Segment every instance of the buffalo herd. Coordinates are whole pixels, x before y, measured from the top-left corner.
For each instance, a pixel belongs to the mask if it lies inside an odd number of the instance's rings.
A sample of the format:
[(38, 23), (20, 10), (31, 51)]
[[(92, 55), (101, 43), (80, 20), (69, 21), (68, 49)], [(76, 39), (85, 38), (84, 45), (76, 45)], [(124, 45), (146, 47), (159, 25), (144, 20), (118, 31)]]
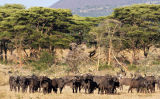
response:
[(94, 93), (95, 90), (98, 89), (98, 94), (113, 94), (117, 93), (117, 88), (119, 88), (119, 90), (123, 90), (123, 86), (128, 86), (129, 88), (127, 93), (132, 92), (133, 89), (136, 89), (137, 93), (151, 93), (155, 92), (155, 86), (157, 83), (157, 89), (160, 89), (160, 79), (154, 76), (144, 76), (146, 77), (140, 76), (131, 78), (116, 76), (109, 75), (101, 76), (89, 74), (85, 74), (81, 75), (71, 76), (66, 76), (58, 78), (55, 78), (51, 79), (46, 76), (38, 76), (34, 75), (30, 76), (10, 76), (9, 79), (10, 91), (14, 91), (18, 92), (22, 91), (23, 93), (28, 91), (31, 93), (39, 92), (43, 92), (45, 94), (51, 93), (52, 91), (56, 94), (59, 90), (59, 93), (62, 93), (63, 89), (65, 86), (69, 86), (72, 88), (72, 92), (75, 93), (80, 93), (82, 89), (88, 94)]

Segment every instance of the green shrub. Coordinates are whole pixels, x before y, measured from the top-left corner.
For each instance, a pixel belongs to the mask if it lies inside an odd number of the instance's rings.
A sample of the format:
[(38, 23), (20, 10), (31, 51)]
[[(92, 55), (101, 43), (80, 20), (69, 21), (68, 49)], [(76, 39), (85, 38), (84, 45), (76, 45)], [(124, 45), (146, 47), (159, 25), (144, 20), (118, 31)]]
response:
[(0, 63), (6, 65), (11, 65), (15, 64), (15, 62), (10, 60), (4, 60), (6, 61), (0, 60)]
[(154, 65), (159, 65), (160, 63), (160, 61), (156, 60), (151, 63)]
[(4, 61), (0, 60), (0, 63), (6, 65), (8, 64), (8, 61)]
[(34, 61), (35, 60), (30, 61), (30, 65), (34, 67), (34, 70), (38, 70), (42, 71), (48, 69), (54, 62), (54, 58), (49, 52), (43, 51), (42, 53), (41, 51), (40, 58), (38, 60)]
[(133, 71), (131, 70), (136, 71), (138, 70), (138, 67), (135, 65), (129, 65), (128, 68), (128, 70)]
[(47, 64), (43, 63), (40, 63), (37, 61), (33, 62), (31, 64), (31, 67), (32, 65), (34, 70), (38, 70), (42, 71), (47, 69), (48, 68)]
[(105, 64), (101, 64), (98, 69), (99, 71), (107, 69), (113, 69), (111, 65)]
[(53, 57), (49, 52), (43, 51), (42, 53), (41, 51), (39, 62), (44, 63), (51, 63), (52, 65), (54, 58)]

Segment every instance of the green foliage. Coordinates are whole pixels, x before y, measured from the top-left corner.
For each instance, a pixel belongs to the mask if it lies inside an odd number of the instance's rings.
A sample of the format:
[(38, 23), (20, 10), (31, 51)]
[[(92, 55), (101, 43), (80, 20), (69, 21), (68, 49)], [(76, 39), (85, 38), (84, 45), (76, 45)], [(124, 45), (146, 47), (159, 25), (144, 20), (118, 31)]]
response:
[(68, 73), (72, 71), (71, 67), (67, 66), (67, 68), (65, 70), (66, 73)]
[(55, 33), (54, 35), (50, 35), (49, 38), (49, 43), (53, 46), (54, 46), (58, 48), (68, 48), (69, 47), (69, 43), (70, 43), (75, 39), (73, 37), (67, 34), (63, 33)]
[(159, 60), (155, 60), (151, 63), (154, 65), (160, 65), (160, 61)]
[(113, 16), (112, 18), (116, 19), (122, 22), (123, 26), (122, 24), (121, 31), (119, 32), (123, 33), (123, 36), (121, 36), (122, 44), (123, 44), (123, 48), (121, 49), (132, 49), (130, 50), (140, 49), (144, 51), (144, 55), (147, 56), (148, 54), (149, 49), (151, 46), (158, 45), (159, 43), (160, 31), (159, 31), (160, 13), (159, 14), (160, 9), (160, 5), (152, 5), (142, 4), (140, 5), (135, 5), (126, 7), (116, 8), (114, 12), (113, 11)]
[(110, 65), (104, 64), (100, 64), (99, 68), (97, 69), (100, 71), (107, 69), (112, 69), (114, 68)]
[(133, 71), (137, 71), (139, 68), (135, 65), (128, 65), (128, 70)]
[(65, 47), (72, 41), (72, 37), (68, 35), (69, 31), (68, 29), (71, 24), (70, 23), (72, 15), (70, 10), (62, 9), (55, 9), (39, 7), (34, 7), (29, 9), (30, 16), (32, 16), (32, 18), (30, 18), (30, 22), (36, 31), (34, 34), (31, 34), (31, 39), (34, 39), (33, 46), (40, 46), (41, 48), (46, 47), (44, 48), (51, 46), (52, 48), (55, 47)]
[[(1, 6), (0, 9), (0, 21), (1, 19), (0, 27), (1, 35), (0, 33), (0, 38), (1, 40), (6, 39), (11, 43), (13, 44), (12, 49), (21, 47), (21, 49), (24, 48), (26, 49), (31, 48), (35, 49), (42, 48), (53, 50), (57, 47), (62, 48), (67, 48), (71, 42), (75, 41), (75, 39), (80, 39), (75, 37), (78, 36), (79, 32), (82, 32), (85, 40), (89, 40), (86, 38), (90, 38), (88, 33), (91, 27), (95, 26), (97, 24), (102, 20), (105, 18), (103, 17), (95, 18), (91, 18), (89, 17), (85, 18), (77, 16), (72, 16), (72, 14), (70, 10), (66, 9), (55, 9), (40, 7), (34, 7), (27, 9), (22, 5), (14, 4), (13, 5), (7, 4), (9, 5)], [(12, 44), (7, 44), (10, 45)]]
[(40, 63), (37, 61), (30, 63), (30, 65), (35, 68), (33, 68), (34, 72), (35, 70), (42, 71), (49, 69), (48, 68), (48, 66), (44, 63)]
[[(47, 50), (54, 54), (54, 48), (68, 48), (70, 43), (76, 41), (81, 40), (86, 43), (92, 41), (97, 41), (100, 47), (105, 46), (107, 49), (109, 45), (109, 40), (112, 41), (112, 46), (114, 51), (124, 50), (128, 49), (133, 51), (137, 50), (144, 50), (144, 56), (148, 53), (150, 46), (160, 46), (160, 15), (160, 5), (136, 5), (125, 7), (115, 9), (112, 15), (108, 17), (81, 17), (76, 15), (72, 15), (71, 11), (66, 9), (55, 9), (40, 7), (34, 7), (27, 9), (22, 5), (14, 4), (12, 5), (6, 5), (0, 7), (0, 40), (6, 42), (6, 46), (7, 50), (15, 49), (20, 50), (29, 49), (37, 52), (40, 58), (35, 61), (31, 59), (31, 65), (37, 69), (43, 70), (49, 67), (53, 62), (55, 56), (48, 53), (49, 52), (45, 52), (39, 53), (43, 50)], [(110, 66), (104, 65), (100, 66), (99, 70), (104, 70), (102, 69), (110, 68)], [(138, 68), (135, 66), (129, 66), (129, 70), (135, 70)], [(153, 64), (158, 64), (158, 62), (154, 62)], [(119, 27), (115, 28), (116, 24)]]
[(34, 61), (32, 60), (30, 64), (32, 64), (30, 65), (34, 67), (34, 70), (38, 70), (43, 71), (48, 69), (54, 62), (54, 58), (49, 52), (43, 51), (42, 53), (41, 51), (40, 58), (38, 60)]
[[(74, 15), (72, 19), (72, 20), (74, 24), (70, 26), (70, 27), (69, 29), (72, 34), (73, 37), (77, 40), (77, 39), (81, 39), (82, 37), (82, 42), (88, 43), (86, 42), (92, 41), (94, 40), (89, 33), (90, 30), (95, 27), (102, 21), (107, 18), (105, 17), (82, 17), (75, 15)], [(79, 34), (81, 33), (82, 35)]]
[[(7, 63), (9, 62), (5, 61), (0, 60), (0, 63), (5, 65), (9, 64)], [(11, 62), (10, 61), (10, 63), (11, 63)]]
[(39, 61), (40, 63), (43, 62), (41, 63), (52, 64), (54, 59), (54, 58), (49, 52), (44, 51), (42, 52), (41, 52)]
[(4, 6), (0, 6), (0, 8), (7, 9), (25, 9), (25, 6), (20, 4), (5, 4)]

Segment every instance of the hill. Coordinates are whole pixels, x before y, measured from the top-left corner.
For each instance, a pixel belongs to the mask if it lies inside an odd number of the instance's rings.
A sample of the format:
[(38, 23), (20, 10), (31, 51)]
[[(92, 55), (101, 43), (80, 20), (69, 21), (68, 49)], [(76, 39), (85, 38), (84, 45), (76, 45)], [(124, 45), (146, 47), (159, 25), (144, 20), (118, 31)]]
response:
[(60, 1), (52, 5), (51, 8), (56, 8), (71, 9), (74, 15), (75, 14), (82, 16), (90, 16), (95, 17), (100, 16), (104, 16), (108, 15), (112, 13), (113, 9), (118, 7), (131, 5), (134, 4), (139, 4), (143, 3), (148, 4), (160, 4), (160, 0), (60, 0)]

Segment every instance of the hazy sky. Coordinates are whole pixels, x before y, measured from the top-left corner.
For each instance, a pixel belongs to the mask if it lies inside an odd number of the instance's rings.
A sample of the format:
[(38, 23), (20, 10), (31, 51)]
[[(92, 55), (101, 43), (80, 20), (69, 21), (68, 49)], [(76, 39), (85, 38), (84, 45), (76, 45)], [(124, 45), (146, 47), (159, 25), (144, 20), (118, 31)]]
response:
[(52, 5), (54, 3), (60, 0), (0, 0), (0, 4), (1, 6), (5, 4), (22, 4), (28, 8), (30, 7), (37, 6), (48, 7)]

